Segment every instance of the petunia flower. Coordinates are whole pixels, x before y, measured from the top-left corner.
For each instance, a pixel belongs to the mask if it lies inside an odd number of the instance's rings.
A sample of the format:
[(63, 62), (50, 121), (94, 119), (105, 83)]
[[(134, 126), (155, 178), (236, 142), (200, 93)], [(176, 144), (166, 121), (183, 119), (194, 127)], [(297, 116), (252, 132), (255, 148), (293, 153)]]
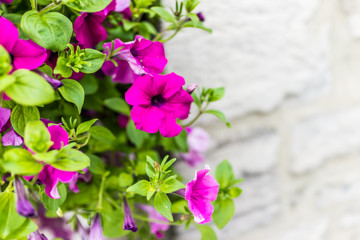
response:
[(209, 175), (205, 175), (209, 172), (209, 169), (203, 169), (196, 172), (194, 180), (190, 181), (186, 186), (185, 193), (185, 198), (188, 202), (189, 209), (193, 213), (195, 222), (202, 224), (212, 221), (211, 216), (214, 210), (213, 206), (210, 202), (216, 200), (219, 189), (219, 185), (213, 177)]
[(47, 238), (44, 234), (40, 234), (38, 230), (36, 230), (36, 231), (28, 235), (27, 238), (29, 240), (47, 240)]
[(159, 130), (162, 136), (167, 137), (173, 137), (178, 135), (182, 131), (182, 127), (176, 122), (177, 117), (182, 120), (187, 118), (189, 114), (191, 102), (193, 101), (192, 96), (181, 87), (185, 84), (184, 78), (173, 73), (165, 75), (153, 75), (155, 76), (146, 75), (139, 77), (125, 94), (125, 99), (128, 104), (133, 105), (131, 112), (131, 119), (134, 121), (136, 128), (151, 133), (155, 133)]
[(119, 114), (118, 117), (117, 122), (119, 127), (123, 128), (127, 128), (126, 127), (129, 121), (129, 117), (125, 115), (121, 114)]
[(5, 133), (1, 139), (3, 146), (21, 146), (19, 145), (23, 144), (23, 138), (18, 134), (15, 131), (11, 126), (9, 130), (9, 131)]
[[(165, 217), (158, 213), (156, 209), (155, 208), (148, 205), (140, 204), (135, 205), (140, 209), (144, 211), (148, 214), (148, 218), (151, 219), (165, 222), (169, 222)], [(150, 232), (156, 236), (156, 238), (162, 238), (163, 236), (163, 232), (167, 231), (169, 229), (170, 225), (156, 222), (149, 222), (150, 228)]]
[(90, 230), (89, 239), (90, 240), (102, 240), (104, 239), (103, 236), (101, 224), (101, 219), (99, 214), (96, 214), (94, 218), (93, 219), (92, 225)]
[[(107, 61), (105, 67), (103, 67), (104, 73), (108, 75), (113, 76), (113, 81), (118, 81), (121, 76), (116, 69), (126, 69), (124, 66), (124, 61), (128, 63), (129, 66), (136, 75), (142, 75), (150, 73), (162, 73), (167, 63), (163, 44), (159, 42), (153, 42), (144, 38), (141, 36), (136, 36), (134, 41), (125, 43), (118, 39), (114, 39), (114, 47), (115, 53), (111, 57), (120, 66), (116, 67), (112, 61)], [(107, 56), (112, 47), (112, 42), (103, 44)], [(117, 79), (115, 75), (119, 75)]]
[(189, 127), (185, 129), (188, 133), (188, 136), (187, 141), (189, 148), (189, 152), (180, 154), (180, 155), (189, 166), (194, 167), (195, 167), (201, 163), (205, 160), (204, 152), (208, 149), (210, 142), (210, 138), (209, 134), (203, 129), (198, 127), (193, 128)]
[(36, 73), (45, 79), (55, 90), (63, 86), (63, 83), (59, 80), (52, 78), (50, 76), (43, 72), (38, 70), (34, 70), (35, 74)]
[(19, 39), (19, 33), (17, 28), (10, 21), (3, 17), (0, 17), (0, 24), (1, 28), (0, 43), (8, 52), (11, 56), (13, 69), (11, 70), (21, 69), (25, 69), (32, 70), (42, 65), (45, 61), (47, 57), (46, 49), (38, 45), (31, 40), (25, 40)]
[(113, 82), (117, 82), (123, 84), (130, 84), (134, 82), (137, 77), (137, 76), (130, 67), (127, 61), (117, 59), (113, 61), (117, 62), (117, 66), (116, 67), (112, 61), (105, 61), (102, 67), (102, 71), (103, 71), (105, 75), (111, 76)]
[(12, 3), (13, 0), (0, 0), (0, 6), (1, 4), (2, 3), (8, 4)]
[(124, 211), (124, 220), (123, 229), (126, 230), (131, 230), (133, 232), (137, 232), (138, 229), (135, 223), (134, 219), (132, 215), (131, 210), (125, 197), (124, 198), (124, 203), (123, 207)]
[(16, 206), (17, 212), (21, 215), (25, 217), (36, 217), (36, 212), (33, 206), (28, 199), (25, 192), (24, 186), (22, 182), (19, 178), (20, 177), (15, 177), (15, 181), (16, 201)]
[(6, 108), (2, 108), (0, 105), (0, 133), (4, 132), (5, 131), (11, 126), (10, 122), (11, 110)]

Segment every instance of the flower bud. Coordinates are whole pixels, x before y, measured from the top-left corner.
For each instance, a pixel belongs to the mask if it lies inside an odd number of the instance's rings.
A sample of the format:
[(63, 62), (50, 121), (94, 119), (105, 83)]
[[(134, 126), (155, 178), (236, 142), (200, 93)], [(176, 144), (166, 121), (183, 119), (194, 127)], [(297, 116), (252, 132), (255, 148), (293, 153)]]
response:
[(19, 214), (25, 217), (34, 217), (37, 215), (35, 210), (33, 206), (29, 201), (27, 198), (23, 184), (19, 177), (15, 177), (15, 182), (16, 198), (16, 202), (17, 206), (16, 207)]
[(137, 232), (138, 229), (135, 223), (134, 219), (132, 215), (131, 210), (127, 202), (126, 198), (124, 198), (124, 220), (123, 229), (126, 230), (131, 230), (133, 232)]

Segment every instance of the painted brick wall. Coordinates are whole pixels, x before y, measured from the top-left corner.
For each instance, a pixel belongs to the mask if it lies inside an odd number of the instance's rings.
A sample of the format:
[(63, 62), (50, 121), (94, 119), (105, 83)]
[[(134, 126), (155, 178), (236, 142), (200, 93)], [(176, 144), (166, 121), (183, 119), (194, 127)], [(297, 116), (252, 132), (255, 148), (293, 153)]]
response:
[[(205, 13), (206, 25), (214, 29), (212, 35), (196, 30), (188, 29), (167, 44), (168, 71), (173, 71), (185, 77), (188, 83), (197, 83), (208, 87), (227, 86), (226, 98), (214, 106), (224, 110), (232, 124), (231, 131), (213, 117), (203, 118), (199, 124), (205, 128), (213, 138), (211, 148), (207, 154), (207, 161), (213, 166), (225, 158), (231, 161), (238, 176), (244, 177), (243, 194), (236, 202), (237, 211), (234, 220), (218, 234), (219, 239), (236, 240), (360, 240), (360, 0), (229, 0), (225, 1), (203, 0), (198, 9)], [(182, 234), (179, 240), (200, 239), (197, 230)], [(168, 5), (173, 5), (174, 0), (167, 0)]]

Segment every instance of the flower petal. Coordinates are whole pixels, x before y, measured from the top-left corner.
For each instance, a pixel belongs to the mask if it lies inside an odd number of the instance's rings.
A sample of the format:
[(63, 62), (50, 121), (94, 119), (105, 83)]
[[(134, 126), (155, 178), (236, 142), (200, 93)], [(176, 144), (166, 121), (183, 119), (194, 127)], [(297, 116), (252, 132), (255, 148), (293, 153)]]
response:
[(131, 111), (131, 118), (134, 122), (136, 128), (144, 131), (150, 133), (156, 133), (159, 129), (160, 125), (162, 124), (162, 120), (164, 115), (162, 111), (159, 110), (159, 108), (150, 106), (148, 107), (136, 106), (135, 105)]
[(46, 61), (47, 57), (46, 49), (38, 45), (32, 41), (30, 40), (23, 40), (19, 39), (14, 46), (11, 53), (13, 55), (14, 59), (13, 63), (15, 68), (18, 69), (25, 69), (32, 70), (39, 67)]
[(19, 37), (19, 33), (17, 29), (13, 23), (7, 19), (3, 17), (0, 17), (1, 34), (0, 35), (0, 45), (2, 45), (7, 51), (11, 53), (12, 49), (16, 43)]

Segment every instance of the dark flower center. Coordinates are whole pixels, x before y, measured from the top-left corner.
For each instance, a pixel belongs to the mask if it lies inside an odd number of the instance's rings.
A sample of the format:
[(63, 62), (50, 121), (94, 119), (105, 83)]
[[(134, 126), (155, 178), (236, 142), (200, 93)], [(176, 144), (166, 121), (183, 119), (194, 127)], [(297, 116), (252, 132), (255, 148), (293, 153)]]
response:
[(14, 60), (14, 55), (10, 54), (9, 53), (11, 60), (11, 64), (13, 64)]
[(166, 102), (165, 98), (160, 94), (156, 95), (151, 98), (151, 105), (156, 106), (154, 107), (159, 107), (163, 106)]

